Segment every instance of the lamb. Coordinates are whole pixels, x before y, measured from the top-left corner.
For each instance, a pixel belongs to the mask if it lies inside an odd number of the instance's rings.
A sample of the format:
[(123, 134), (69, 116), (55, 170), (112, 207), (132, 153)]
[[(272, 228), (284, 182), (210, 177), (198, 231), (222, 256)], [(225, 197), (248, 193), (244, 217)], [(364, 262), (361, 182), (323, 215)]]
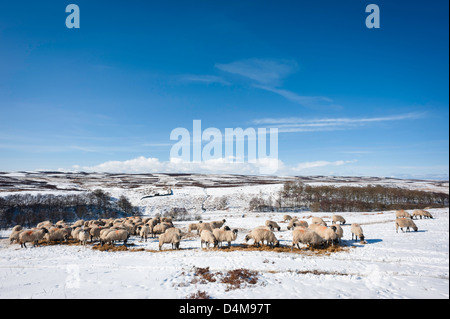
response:
[(295, 228), (292, 233), (293, 237), (291, 250), (291, 252), (296, 244), (299, 249), (300, 247), (299, 245), (300, 243), (308, 245), (310, 247), (317, 247), (323, 244), (324, 241), (322, 237), (317, 234), (316, 232), (309, 228), (301, 227), (301, 226)]
[(261, 227), (260, 227), (253, 229), (247, 236), (246, 234), (245, 240), (246, 242), (252, 239), (254, 240), (254, 244), (258, 247), (260, 246), (260, 242), (262, 245), (266, 239), (267, 245), (269, 245), (273, 248), (274, 246), (279, 247), (279, 242), (272, 231)]
[(317, 224), (313, 224), (309, 226), (309, 228), (315, 231), (318, 235), (322, 237), (324, 241), (328, 244), (334, 244), (334, 243), (337, 239), (337, 235), (335, 231), (336, 227), (328, 227), (323, 225)]
[(405, 231), (402, 229), (406, 227), (406, 232), (410, 231), (410, 227), (411, 228), (415, 231), (418, 231), (418, 227), (416, 225), (412, 220), (413, 219), (405, 218), (397, 218), (395, 221), (396, 231), (398, 234), (398, 228), (399, 228), (403, 231), (401, 232), (405, 232)]
[(396, 218), (408, 218), (412, 219), (412, 217), (409, 213), (402, 209), (403, 210), (397, 210), (396, 213)]
[(26, 246), (26, 242), (33, 242), (33, 247), (37, 246), (39, 240), (43, 239), (44, 235), (49, 231), (45, 228), (39, 228), (41, 229), (27, 230), (22, 231), (19, 235), (19, 243), (21, 244), (21, 248), (27, 248)]
[(214, 247), (218, 246), (218, 242), (214, 235), (211, 231), (207, 230), (203, 230), (200, 235), (201, 243), (201, 248), (203, 248), (203, 244), (205, 243), (206, 247), (209, 248), (210, 244), (213, 244), (213, 248)]
[(314, 224), (319, 224), (325, 226), (327, 226), (326, 222), (321, 218), (319, 217), (313, 217), (311, 223)]
[(230, 247), (232, 241), (236, 240), (238, 231), (237, 229), (230, 230), (227, 226), (225, 229), (221, 229), (217, 228), (213, 230), (213, 233), (218, 242), (221, 247), (223, 241), (228, 242), (228, 247)]
[(159, 250), (161, 250), (163, 244), (168, 243), (172, 244), (172, 249), (179, 249), (181, 239), (179, 235), (177, 233), (173, 232), (166, 232), (168, 233), (164, 233), (159, 236)]
[(360, 242), (363, 243), (364, 243), (364, 239), (365, 237), (363, 233), (363, 231), (360, 225), (356, 223), (355, 223), (351, 225), (352, 241), (355, 235), (355, 242), (358, 238), (358, 237), (360, 238)]
[(275, 222), (270, 220), (266, 220), (265, 225), (269, 227), (272, 231), (275, 229), (277, 229), (279, 232), (281, 229), (281, 227)]
[(51, 228), (48, 233), (44, 234), (48, 244), (51, 241), (60, 241), (60, 245), (64, 239), (66, 242), (68, 238), (68, 231), (64, 228), (57, 228), (53, 227), (55, 228)]
[(342, 225), (346, 223), (346, 221), (342, 216), (338, 215), (334, 215), (333, 214), (332, 219), (333, 224), (337, 224), (337, 222), (340, 222), (341, 226)]
[(221, 221), (211, 221), (209, 224), (212, 226), (210, 227), (214, 229), (217, 228), (221, 228), (224, 224), (227, 221), (224, 219)]
[(115, 241), (123, 241), (123, 245), (126, 246), (126, 245), (128, 238), (129, 240), (130, 234), (127, 230), (123, 229), (112, 229), (108, 232), (103, 233), (100, 239), (101, 243), (101, 247), (102, 246), (106, 243), (112, 244)]

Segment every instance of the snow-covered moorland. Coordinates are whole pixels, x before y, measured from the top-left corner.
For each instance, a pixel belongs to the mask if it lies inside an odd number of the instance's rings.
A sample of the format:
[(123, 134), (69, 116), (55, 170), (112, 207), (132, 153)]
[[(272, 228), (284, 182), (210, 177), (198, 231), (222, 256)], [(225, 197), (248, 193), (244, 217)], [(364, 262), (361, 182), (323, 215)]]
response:
[[(139, 188), (121, 188), (119, 184), (103, 188), (115, 196), (123, 193), (136, 205), (140, 205), (144, 214), (151, 215), (160, 212), (167, 206), (186, 207), (190, 213), (199, 214), (204, 221), (226, 219), (226, 223), (231, 229), (238, 228), (238, 236), (230, 249), (200, 249), (200, 238), (194, 233), (182, 238), (180, 250), (172, 250), (170, 245), (163, 245), (163, 251), (159, 252), (157, 238), (150, 239), (146, 242), (135, 236), (130, 237), (127, 251), (101, 251), (92, 249), (93, 243), (84, 247), (77, 245), (57, 245), (33, 247), (22, 250), (18, 244), (10, 245), (8, 239), (11, 229), (0, 231), (0, 298), (126, 298), (177, 299), (192, 298), (195, 294), (216, 299), (241, 299), (376, 298), (449, 298), (449, 208), (429, 209), (434, 218), (414, 220), (419, 228), (417, 232), (396, 232), (394, 224), (395, 211), (346, 213), (338, 213), (346, 218), (342, 248), (335, 251), (311, 251), (304, 248), (291, 251), (292, 232), (283, 221), (283, 213), (256, 213), (247, 211), (248, 198), (258, 193), (275, 194), (280, 188), (282, 183), (263, 183), (259, 185), (216, 185), (212, 188), (188, 185), (175, 186), (173, 196), (141, 200)], [(264, 224), (269, 219), (276, 221), (282, 228), (274, 233), (283, 248), (254, 250), (240, 245), (245, 243), (245, 235), (253, 228)], [(224, 210), (207, 210), (203, 214), (201, 208), (207, 200), (225, 195), (228, 199), (228, 208)], [(365, 245), (351, 240), (350, 227), (351, 223), (359, 223), (363, 228), (366, 240)], [(308, 212), (288, 213), (310, 222), (313, 216), (321, 217), (326, 221), (331, 221), (332, 213), (323, 212), (315, 213)], [(420, 188), (432, 187), (432, 183), (398, 181), (399, 185)], [(186, 231), (190, 221), (175, 221), (174, 225)], [(27, 191), (39, 192), (39, 188)]]

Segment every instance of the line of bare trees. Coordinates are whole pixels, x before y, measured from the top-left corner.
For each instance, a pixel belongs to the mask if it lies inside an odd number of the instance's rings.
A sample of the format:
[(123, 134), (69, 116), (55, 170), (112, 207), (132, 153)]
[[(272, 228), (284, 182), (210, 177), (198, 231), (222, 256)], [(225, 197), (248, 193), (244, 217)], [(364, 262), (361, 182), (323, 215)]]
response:
[(275, 198), (265, 198), (261, 194), (251, 199), (249, 205), (249, 209), (253, 211), (282, 211), (308, 208), (312, 211), (343, 212), (374, 211), (423, 208), (428, 207), (449, 207), (449, 195), (444, 193), (430, 192), (378, 185), (358, 186), (332, 186), (328, 185), (316, 186), (306, 185), (300, 182), (286, 182)]

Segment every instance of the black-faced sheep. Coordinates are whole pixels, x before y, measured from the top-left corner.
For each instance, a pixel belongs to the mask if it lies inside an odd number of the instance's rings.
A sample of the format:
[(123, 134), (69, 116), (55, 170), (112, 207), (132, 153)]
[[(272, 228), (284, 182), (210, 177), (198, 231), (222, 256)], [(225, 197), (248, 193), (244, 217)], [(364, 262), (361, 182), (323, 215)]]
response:
[(332, 219), (333, 224), (337, 224), (338, 222), (342, 225), (346, 223), (346, 222), (345, 218), (339, 215), (334, 215), (333, 214)]
[(227, 242), (229, 247), (231, 246), (231, 242), (236, 240), (238, 231), (237, 229), (229, 230), (228, 226), (226, 229), (218, 229), (220, 228), (213, 229), (213, 233), (218, 242), (219, 246), (222, 246), (222, 242)]
[(317, 224), (310, 224), (309, 228), (315, 231), (318, 235), (322, 237), (324, 241), (328, 244), (334, 244), (334, 243), (337, 239), (337, 235), (335, 231), (335, 227), (328, 227), (323, 225)]
[[(362, 228), (359, 224), (355, 223), (351, 225), (352, 241), (353, 239), (356, 241), (358, 238), (359, 236), (361, 244), (362, 243), (364, 243), (365, 236), (364, 236)], [(355, 240), (354, 237), (354, 235), (355, 236)]]
[(103, 233), (101, 237), (100, 236), (100, 241), (102, 246), (106, 243), (112, 244), (115, 241), (123, 241), (123, 245), (125, 246), (130, 236), (130, 234), (127, 230), (123, 229), (112, 229), (108, 232)]
[(412, 220), (413, 219), (405, 218), (397, 218), (395, 221), (396, 231), (398, 234), (398, 228), (399, 228), (404, 232), (403, 228), (406, 228), (406, 232), (410, 232), (410, 229), (411, 227), (414, 231), (418, 231), (418, 227), (416, 225)]
[(215, 247), (218, 246), (218, 242), (213, 233), (209, 230), (203, 230), (200, 234), (201, 244), (201, 248), (203, 248), (203, 244), (205, 244), (207, 248), (209, 248), (211, 244)]
[(312, 224), (319, 224), (325, 226), (327, 226), (327, 224), (322, 218), (318, 217), (313, 217), (311, 223)]
[(281, 227), (275, 222), (270, 220), (266, 220), (265, 225), (269, 227), (272, 232), (275, 228), (276, 229), (279, 231), (281, 230)]
[(39, 240), (43, 239), (44, 235), (49, 232), (48, 231), (44, 226), (43, 228), (31, 230), (26, 230), (22, 231), (19, 235), (19, 244), (20, 242), (22, 248), (27, 248), (26, 243), (28, 242), (32, 242), (34, 247), (38, 245)]
[(168, 232), (164, 233), (159, 236), (159, 249), (160, 251), (164, 243), (165, 244), (172, 244), (172, 249), (179, 249), (180, 247), (180, 243), (181, 239), (179, 235), (175, 232)]
[(300, 248), (299, 244), (301, 243), (309, 246), (310, 247), (316, 247), (321, 246), (324, 242), (323, 238), (317, 234), (314, 230), (300, 226), (295, 228), (292, 233), (293, 237), (291, 250), (294, 250), (293, 249), (296, 244), (298, 248)]
[(265, 240), (266, 241), (268, 246), (270, 245), (273, 249), (274, 246), (279, 247), (279, 242), (276, 237), (272, 231), (261, 227), (253, 229), (247, 236), (246, 234), (245, 240), (246, 242), (252, 239), (254, 240), (254, 244), (258, 247), (260, 246), (260, 242), (263, 246)]

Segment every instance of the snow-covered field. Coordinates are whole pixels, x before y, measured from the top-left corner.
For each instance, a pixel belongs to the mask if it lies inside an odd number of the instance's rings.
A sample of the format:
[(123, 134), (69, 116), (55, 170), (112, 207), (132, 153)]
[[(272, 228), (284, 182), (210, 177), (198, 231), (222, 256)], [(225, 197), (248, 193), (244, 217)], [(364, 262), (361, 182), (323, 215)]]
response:
[[(348, 222), (344, 226), (343, 251), (327, 253), (315, 253), (305, 250), (284, 251), (218, 250), (201, 249), (198, 236), (189, 236), (181, 241), (181, 250), (173, 251), (169, 245), (163, 246), (163, 252), (147, 251), (130, 251), (104, 252), (81, 246), (57, 245), (23, 249), (17, 244), (10, 245), (8, 239), (10, 230), (0, 231), (0, 298), (119, 298), (184, 299), (198, 292), (205, 292), (211, 299), (241, 299), (374, 298), (449, 298), (449, 208), (429, 210), (435, 218), (417, 220), (418, 232), (396, 233), (394, 224), (395, 212), (341, 213)], [(188, 205), (190, 200), (196, 203), (191, 205), (194, 211), (206, 198), (228, 195), (231, 208), (224, 211), (208, 211), (201, 216), (204, 221), (225, 219), (228, 226), (239, 230), (237, 240), (231, 245), (235, 248), (245, 242), (244, 238), (248, 231), (270, 219), (277, 221), (282, 229), (275, 233), (282, 246), (291, 246), (292, 232), (286, 229), (287, 224), (282, 222), (283, 213), (253, 213), (246, 211), (246, 198), (261, 191), (272, 195), (281, 187), (280, 183), (271, 185), (212, 188), (187, 187), (181, 188), (172, 196), (140, 201), (136, 191), (126, 190), (129, 197), (136, 203), (148, 206), (147, 213), (152, 215), (165, 205)], [(237, 269), (246, 269), (256, 272), (254, 283), (243, 283), (238, 289), (220, 281), (228, 272)], [(132, 249), (158, 250), (157, 238), (145, 242), (134, 236), (129, 241)], [(361, 223), (368, 243), (362, 244), (351, 240), (350, 223)], [(330, 222), (332, 213), (289, 213), (310, 222), (312, 216), (319, 216)], [(196, 272), (197, 268), (208, 268), (213, 282), (203, 280)], [(185, 229), (190, 221), (179, 222), (175, 221), (175, 226)], [(121, 192), (120, 188), (110, 188), (110, 192), (114, 195)]]

